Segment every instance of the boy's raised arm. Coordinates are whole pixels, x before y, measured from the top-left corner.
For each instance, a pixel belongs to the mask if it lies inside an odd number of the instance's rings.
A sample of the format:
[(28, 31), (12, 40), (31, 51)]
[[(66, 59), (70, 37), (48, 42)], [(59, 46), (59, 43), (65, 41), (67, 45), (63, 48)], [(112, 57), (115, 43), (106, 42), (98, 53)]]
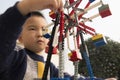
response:
[(19, 11), (24, 15), (25, 15), (32, 11), (38, 10), (49, 9), (53, 10), (62, 9), (63, 5), (62, 0), (22, 0), (20, 3), (19, 2), (17, 6)]

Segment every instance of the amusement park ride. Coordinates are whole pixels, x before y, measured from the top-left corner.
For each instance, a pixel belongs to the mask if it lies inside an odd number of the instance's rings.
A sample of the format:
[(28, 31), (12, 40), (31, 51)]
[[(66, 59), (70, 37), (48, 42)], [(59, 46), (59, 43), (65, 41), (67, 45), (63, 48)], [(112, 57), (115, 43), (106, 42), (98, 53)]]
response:
[[(101, 34), (96, 33), (95, 29), (91, 27), (86, 25), (85, 23), (89, 21), (92, 22), (93, 19), (99, 16), (101, 16), (101, 18), (104, 18), (111, 15), (111, 12), (109, 8), (108, 4), (103, 4), (102, 0), (89, 0), (84, 8), (84, 9), (79, 8), (80, 4), (81, 4), (82, 0), (63, 0), (65, 1), (64, 10), (55, 12), (51, 11), (50, 13), (50, 17), (53, 19), (53, 23), (47, 26), (48, 28), (50, 25), (54, 25), (52, 29), (51, 35), (48, 34), (50, 33), (47, 33), (43, 36), (47, 38), (49, 38), (50, 36), (49, 47), (46, 48), (46, 52), (48, 53), (47, 59), (42, 80), (47, 80), (48, 70), (50, 66), (50, 63), (52, 54), (56, 54), (58, 48), (59, 54), (59, 77), (57, 78), (53, 78), (50, 80), (71, 80), (68, 78), (64, 78), (64, 46), (64, 40), (66, 37), (67, 41), (67, 45), (70, 52), (68, 55), (69, 56), (69, 60), (73, 62), (74, 64), (74, 80), (78, 80), (78, 65), (79, 61), (83, 58), (85, 59), (88, 71), (90, 78), (90, 80), (94, 80), (94, 76), (90, 62), (88, 54), (87, 47), (85, 44), (83, 36), (83, 33), (86, 33), (91, 35), (93, 37), (91, 38), (93, 41), (95, 46), (98, 47), (106, 44), (106, 42), (104, 36)], [(89, 12), (89, 11), (93, 9), (94, 8), (98, 8), (98, 13), (88, 18), (87, 18), (83, 16)], [(70, 47), (69, 36), (73, 36), (74, 45), (75, 49), (74, 50), (70, 49)], [(56, 40), (58, 37), (58, 43)], [(95, 4), (93, 3), (96, 2)], [(65, 11), (66, 9), (66, 14)], [(82, 45), (82, 50), (81, 48)]]

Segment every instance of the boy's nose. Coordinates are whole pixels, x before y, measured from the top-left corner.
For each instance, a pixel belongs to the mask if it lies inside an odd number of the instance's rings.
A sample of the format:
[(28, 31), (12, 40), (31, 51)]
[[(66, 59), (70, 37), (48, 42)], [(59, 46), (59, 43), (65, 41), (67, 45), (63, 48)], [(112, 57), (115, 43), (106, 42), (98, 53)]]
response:
[(43, 33), (40, 29), (37, 33), (38, 38), (39, 37), (43, 37)]

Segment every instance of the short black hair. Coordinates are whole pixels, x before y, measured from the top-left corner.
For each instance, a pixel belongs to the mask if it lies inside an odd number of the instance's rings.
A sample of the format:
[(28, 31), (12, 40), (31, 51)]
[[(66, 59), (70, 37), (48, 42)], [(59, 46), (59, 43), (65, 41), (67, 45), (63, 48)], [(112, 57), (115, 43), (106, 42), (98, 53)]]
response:
[(34, 16), (39, 16), (45, 18), (43, 14), (41, 12), (37, 11), (32, 11), (34, 12), (30, 12), (27, 16), (29, 17)]

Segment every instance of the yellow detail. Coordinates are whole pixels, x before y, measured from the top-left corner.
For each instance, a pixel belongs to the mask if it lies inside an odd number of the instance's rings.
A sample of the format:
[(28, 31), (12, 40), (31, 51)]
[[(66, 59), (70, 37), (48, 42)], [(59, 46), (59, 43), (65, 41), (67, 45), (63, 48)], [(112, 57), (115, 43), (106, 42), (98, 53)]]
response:
[(38, 78), (42, 78), (44, 70), (45, 64), (42, 62), (38, 62)]
[(72, 55), (72, 53), (68, 53), (68, 56), (71, 57)]
[(103, 35), (102, 34), (98, 34), (94, 36), (93, 35), (92, 40), (95, 40), (100, 38), (103, 38)]

